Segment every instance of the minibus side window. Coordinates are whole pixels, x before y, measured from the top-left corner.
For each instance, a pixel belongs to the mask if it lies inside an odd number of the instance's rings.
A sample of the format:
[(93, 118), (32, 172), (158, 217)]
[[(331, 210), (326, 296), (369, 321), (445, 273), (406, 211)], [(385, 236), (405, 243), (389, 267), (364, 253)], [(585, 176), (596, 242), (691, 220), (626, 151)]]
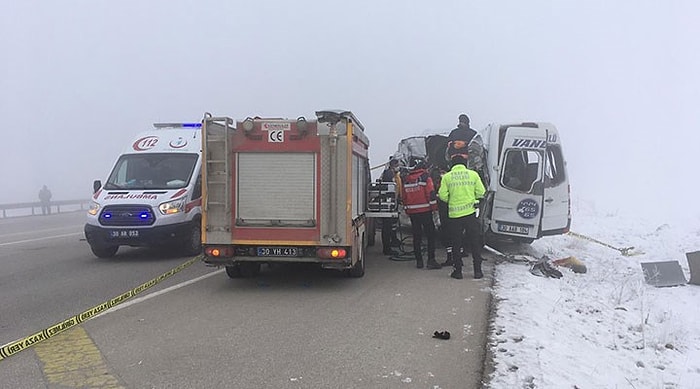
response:
[(538, 173), (541, 159), (541, 155), (537, 152), (532, 150), (526, 150), (512, 149), (506, 151), (505, 161), (501, 178), (501, 185), (509, 189), (520, 192), (531, 193), (533, 190), (534, 184), (538, 179)]

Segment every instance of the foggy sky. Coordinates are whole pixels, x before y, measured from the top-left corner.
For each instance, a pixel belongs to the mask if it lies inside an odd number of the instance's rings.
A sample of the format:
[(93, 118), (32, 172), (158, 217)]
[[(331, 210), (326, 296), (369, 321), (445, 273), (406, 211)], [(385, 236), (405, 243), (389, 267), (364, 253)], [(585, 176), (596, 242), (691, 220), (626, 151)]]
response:
[(55, 199), (89, 198), (93, 179), (105, 179), (115, 159), (137, 132), (150, 129), (153, 122), (200, 121), (205, 111), (238, 119), (253, 115), (295, 118), (322, 109), (349, 109), (363, 122), (371, 142), (370, 164), (383, 164), (403, 137), (454, 128), (459, 113), (467, 113), (477, 131), (491, 122), (548, 121), (560, 129), (574, 197), (610, 208), (647, 212), (697, 206), (698, 187), (694, 158), (700, 139), (700, 43), (700, 7), (694, 0), (546, 1), (256, 1), (32, 1), (0, 0), (0, 118), (3, 124), (0, 152), (0, 202), (35, 201), (42, 183), (51, 187)]

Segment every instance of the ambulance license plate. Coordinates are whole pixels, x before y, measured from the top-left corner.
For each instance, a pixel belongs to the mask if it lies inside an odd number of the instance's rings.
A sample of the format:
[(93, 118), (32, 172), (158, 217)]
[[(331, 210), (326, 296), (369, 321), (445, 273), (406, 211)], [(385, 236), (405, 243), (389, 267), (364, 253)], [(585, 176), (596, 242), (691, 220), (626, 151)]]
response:
[(296, 247), (257, 247), (257, 256), (276, 257), (294, 257), (298, 256), (298, 252)]
[(139, 236), (139, 231), (137, 230), (110, 230), (109, 233), (110, 238), (116, 239), (131, 238), (138, 238)]
[(529, 234), (529, 227), (504, 224), (498, 224), (498, 231), (500, 232), (504, 232), (520, 234), (527, 235)]

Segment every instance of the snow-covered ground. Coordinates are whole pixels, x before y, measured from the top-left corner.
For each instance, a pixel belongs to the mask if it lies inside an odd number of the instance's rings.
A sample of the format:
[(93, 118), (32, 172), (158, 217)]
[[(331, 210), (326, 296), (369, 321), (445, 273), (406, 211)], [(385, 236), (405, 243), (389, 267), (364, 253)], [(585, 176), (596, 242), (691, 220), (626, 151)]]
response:
[(495, 315), (489, 346), (494, 358), (494, 370), (490, 378), (490, 388), (618, 388), (643, 389), (700, 388), (700, 286), (693, 285), (659, 288), (646, 284), (640, 263), (671, 260), (679, 260), (687, 280), (690, 275), (685, 253), (700, 250), (700, 215), (688, 215), (682, 221), (664, 221), (655, 213), (656, 221), (644, 217), (599, 211), (589, 204), (574, 203), (572, 231), (600, 240), (616, 247), (634, 246), (643, 255), (627, 256), (602, 245), (569, 235), (543, 238), (532, 244), (531, 254), (556, 259), (573, 256), (585, 262), (588, 271), (578, 275), (567, 268), (559, 267), (564, 276), (560, 279), (537, 277), (529, 272), (530, 266), (521, 262), (501, 262), (496, 266), (494, 291)]

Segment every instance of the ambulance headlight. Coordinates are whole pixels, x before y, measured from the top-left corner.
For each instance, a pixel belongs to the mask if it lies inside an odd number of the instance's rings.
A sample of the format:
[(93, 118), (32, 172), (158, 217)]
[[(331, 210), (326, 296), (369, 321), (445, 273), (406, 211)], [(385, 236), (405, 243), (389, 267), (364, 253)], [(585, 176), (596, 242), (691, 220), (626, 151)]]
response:
[(164, 215), (175, 214), (175, 213), (184, 212), (185, 198), (180, 199), (171, 201), (160, 204), (159, 207), (160, 212)]
[(243, 121), (242, 125), (245, 132), (249, 132), (253, 130), (254, 126), (254, 122), (252, 118), (248, 117)]
[(100, 208), (100, 204), (96, 202), (92, 202), (88, 210), (88, 214), (94, 216), (98, 214)]

